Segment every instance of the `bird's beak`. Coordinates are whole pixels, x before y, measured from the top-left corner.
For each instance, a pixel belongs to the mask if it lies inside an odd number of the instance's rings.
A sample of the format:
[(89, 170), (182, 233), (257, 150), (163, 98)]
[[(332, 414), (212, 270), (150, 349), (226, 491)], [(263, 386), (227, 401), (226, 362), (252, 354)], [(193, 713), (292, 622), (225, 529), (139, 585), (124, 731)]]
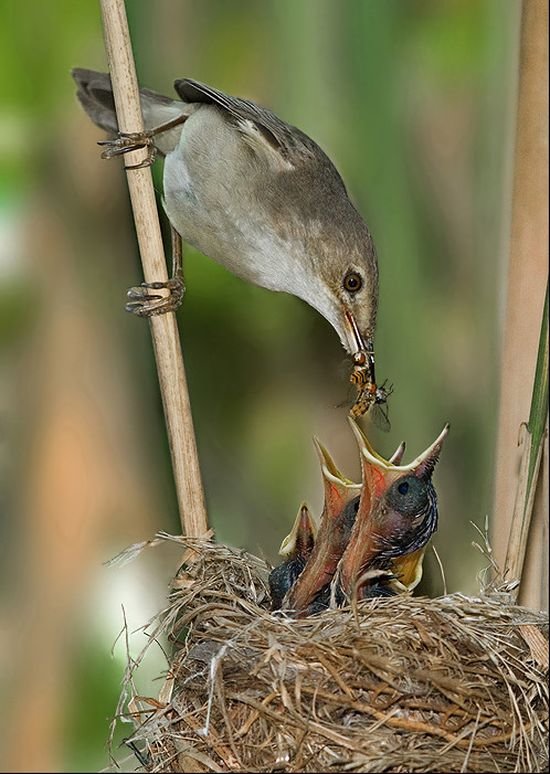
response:
[[(429, 478), (432, 474), (439, 457), (443, 443), (451, 426), (447, 423), (440, 434), (430, 446), (410, 463), (406, 465), (401, 465), (399, 456), (400, 446), (389, 460), (385, 460), (371, 446), (367, 438), (353, 418), (347, 417), (359, 446), (363, 468), (366, 464), (369, 471), (376, 470), (388, 481), (387, 489), (399, 475), (413, 474), (420, 478)], [(397, 464), (395, 459), (396, 453), (398, 457)]]
[[(400, 446), (388, 461), (375, 452), (359, 426), (352, 418), (348, 418), (360, 450), (363, 484), (360, 502), (352, 535), (339, 567), (339, 579), (344, 592), (351, 596), (354, 589), (354, 585), (365, 567), (375, 555), (378, 548), (378, 536), (375, 532), (372, 514), (376, 504), (397, 478), (409, 474), (424, 478), (430, 478), (436, 464), (445, 438), (449, 431), (448, 423), (436, 439), (425, 451), (409, 464), (405, 465), (400, 464), (405, 445)], [(421, 566), (424, 550), (420, 550), (404, 557), (399, 557), (392, 562), (392, 570), (404, 586), (411, 589), (419, 582), (422, 570)]]
[[(388, 473), (396, 470), (401, 471), (408, 470), (410, 466), (401, 466), (401, 462), (405, 451), (406, 445), (404, 441), (400, 444), (392, 455), (387, 459), (381, 456), (371, 445), (367, 437), (358, 424), (352, 417), (347, 417), (360, 450), (361, 466), (363, 485), (362, 499), (364, 493), (365, 506), (370, 499), (371, 492), (377, 493), (377, 482), (376, 471), (381, 470)], [(423, 459), (425, 455), (421, 455), (417, 460)], [(394, 479), (387, 485), (390, 486)], [(411, 465), (415, 465), (414, 461)], [(399, 475), (403, 475), (402, 471)]]
[(327, 449), (314, 437), (314, 443), (320, 463), (324, 489), (324, 506), (321, 521), (325, 520), (331, 522), (338, 517), (347, 503), (361, 492), (361, 485), (353, 482), (342, 474), (335, 464)]
[(361, 493), (361, 485), (349, 480), (340, 472), (328, 451), (317, 438), (313, 439), (320, 463), (324, 489), (324, 505), (314, 547), (307, 564), (288, 596), (284, 606), (295, 610), (298, 615), (306, 613), (309, 606), (321, 590), (331, 581), (339, 561), (349, 538), (350, 528), (344, 516), (348, 504)]
[(289, 558), (297, 556), (308, 557), (313, 549), (317, 527), (306, 503), (302, 503), (298, 511), (292, 530), (284, 539), (279, 550), (279, 555)]
[(399, 465), (401, 463), (406, 447), (405, 441), (403, 441), (397, 448), (393, 454), (388, 460), (391, 464), (395, 465)]
[(423, 573), (423, 559), (426, 551), (426, 547), (423, 548), (395, 559), (392, 564), (392, 573), (394, 578), (389, 584), (396, 592), (411, 591), (420, 583)]
[(349, 353), (353, 355), (359, 352), (368, 351), (372, 350), (372, 342), (369, 341), (367, 337), (364, 337), (360, 330), (354, 315), (347, 307), (344, 311), (345, 328)]
[[(353, 593), (354, 585), (368, 559), (368, 556), (372, 549), (373, 538), (372, 533), (372, 523), (369, 517), (373, 502), (374, 489), (372, 472), (378, 469), (378, 465), (383, 468), (391, 467), (391, 463), (383, 458), (374, 451), (358, 424), (353, 419), (348, 418), (361, 453), (361, 468), (363, 484), (357, 514), (349, 543), (342, 556), (338, 569), (338, 582), (344, 592), (349, 596)], [(374, 465), (365, 456), (362, 451), (367, 448), (375, 461)], [(399, 460), (401, 446), (396, 451)]]

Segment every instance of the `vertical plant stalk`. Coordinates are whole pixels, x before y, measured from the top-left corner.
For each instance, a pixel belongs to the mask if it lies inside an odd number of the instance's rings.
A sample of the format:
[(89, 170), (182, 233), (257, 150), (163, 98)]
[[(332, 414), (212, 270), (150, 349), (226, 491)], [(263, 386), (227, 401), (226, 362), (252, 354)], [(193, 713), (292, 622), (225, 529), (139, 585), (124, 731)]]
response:
[[(168, 313), (150, 318), (152, 337), (169, 441), (181, 523), (185, 534), (196, 537), (207, 532), (207, 517), (183, 358), (175, 314)], [(119, 130), (125, 133), (138, 133), (144, 131), (137, 80), (129, 33), (124, 0), (101, 0), (105, 43), (111, 77)], [(129, 166), (138, 165), (147, 157), (147, 150), (139, 150), (127, 154), (127, 179), (145, 280), (149, 282), (168, 280), (167, 269), (150, 167), (128, 169)]]
[[(542, 442), (547, 413), (540, 405), (542, 382), (538, 381), (544, 333), (541, 329), (548, 277), (548, 42), (547, 38), (548, 0), (523, 0), (521, 8), (521, 28), (518, 97), (509, 266), (502, 358), (492, 538), (495, 560), (500, 567), (508, 567), (509, 575), (521, 580), (520, 601), (532, 607), (540, 607), (542, 603), (540, 577), (545, 574), (542, 544), (544, 523), (548, 518), (548, 508), (536, 492)], [(535, 500), (534, 515), (531, 521), (533, 499)]]
[(523, 452), (516, 499), (511, 525), (505, 565), (506, 576), (510, 579), (521, 579), (526, 555), (529, 533), (539, 477), (541, 473), (541, 464), (545, 440), (548, 429), (548, 408), (549, 392), (548, 369), (549, 364), (548, 289), (547, 290), (540, 335), (538, 355), (529, 420), (521, 429), (520, 442)]

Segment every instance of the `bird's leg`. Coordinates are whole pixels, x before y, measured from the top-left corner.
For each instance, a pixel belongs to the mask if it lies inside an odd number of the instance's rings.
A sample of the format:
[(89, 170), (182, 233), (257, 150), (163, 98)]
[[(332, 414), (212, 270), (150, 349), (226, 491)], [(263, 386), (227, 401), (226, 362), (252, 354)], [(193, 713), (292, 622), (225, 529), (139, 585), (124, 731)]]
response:
[[(126, 305), (126, 311), (130, 312), (142, 317), (149, 317), (175, 311), (181, 305), (185, 291), (185, 287), (182, 269), (182, 241), (178, 232), (170, 225), (172, 241), (172, 276), (168, 281), (146, 282), (129, 289), (127, 295), (130, 300)], [(168, 295), (149, 292), (153, 290), (168, 290)]]
[(109, 159), (140, 149), (147, 148), (148, 155), (143, 161), (136, 165), (132, 165), (125, 167), (128, 169), (134, 169), (141, 168), (152, 165), (156, 157), (157, 150), (154, 144), (154, 137), (164, 132), (174, 128), (187, 120), (187, 115), (182, 114), (150, 130), (129, 133), (125, 132), (119, 132), (117, 137), (107, 140), (99, 141), (97, 145), (106, 146), (101, 155), (102, 158)]

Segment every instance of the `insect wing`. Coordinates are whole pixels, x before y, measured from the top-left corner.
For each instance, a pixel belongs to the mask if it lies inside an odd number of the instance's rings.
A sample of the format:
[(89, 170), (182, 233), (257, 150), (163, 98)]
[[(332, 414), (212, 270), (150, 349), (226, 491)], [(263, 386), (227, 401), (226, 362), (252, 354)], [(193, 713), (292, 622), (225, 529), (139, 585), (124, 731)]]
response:
[(387, 433), (390, 430), (391, 426), (388, 414), (388, 406), (387, 402), (373, 402), (368, 411), (367, 416), (377, 428)]

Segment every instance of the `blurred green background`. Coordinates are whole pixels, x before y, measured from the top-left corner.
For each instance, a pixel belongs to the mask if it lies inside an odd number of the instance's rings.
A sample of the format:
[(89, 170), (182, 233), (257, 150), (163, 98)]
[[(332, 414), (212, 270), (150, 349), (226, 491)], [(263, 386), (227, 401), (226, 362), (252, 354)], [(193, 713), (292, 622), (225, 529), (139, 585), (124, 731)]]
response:
[[(119, 570), (101, 564), (129, 544), (150, 538), (157, 529), (180, 531), (147, 323), (124, 313), (125, 289), (142, 280), (121, 164), (101, 161), (95, 142), (104, 136), (86, 118), (76, 101), (69, 71), (74, 66), (106, 69), (98, 4), (58, 0), (54, 3), (2, 0), (0, 32), (0, 158), (0, 361), (2, 593), (0, 658), (2, 771), (96, 770), (108, 764), (105, 741), (126, 660), (124, 639), (110, 652), (126, 613), (130, 630), (141, 625), (163, 605), (167, 581), (177, 567), (178, 553), (161, 548)], [(331, 155), (372, 231), (379, 254), (381, 280), (377, 372), (396, 386), (390, 402), (391, 433), (368, 430), (376, 447), (386, 456), (405, 438), (410, 460), (433, 440), (447, 420), (452, 426), (435, 478), (440, 500), (440, 528), (434, 541), (442, 561), (449, 591), (477, 592), (477, 573), (487, 562), (470, 544), (490, 512), (496, 412), (497, 362), (504, 277), (519, 20), (517, 0), (156, 0), (131, 0), (128, 11), (140, 84), (171, 95), (173, 79), (189, 76), (265, 104), (312, 136)], [(346, 421), (348, 363), (333, 330), (314, 311), (296, 299), (245, 285), (208, 259), (186, 249), (187, 294), (179, 318), (210, 519), (218, 539), (274, 560), (303, 498), (319, 515), (322, 499), (321, 482), (311, 437), (317, 434), (349, 477), (359, 476), (358, 452)], [(442, 594), (442, 578), (430, 553), (420, 592)], [(160, 650), (144, 670), (144, 691), (158, 691), (157, 676), (166, 664)], [(161, 162), (155, 163), (156, 188), (161, 189)]]

